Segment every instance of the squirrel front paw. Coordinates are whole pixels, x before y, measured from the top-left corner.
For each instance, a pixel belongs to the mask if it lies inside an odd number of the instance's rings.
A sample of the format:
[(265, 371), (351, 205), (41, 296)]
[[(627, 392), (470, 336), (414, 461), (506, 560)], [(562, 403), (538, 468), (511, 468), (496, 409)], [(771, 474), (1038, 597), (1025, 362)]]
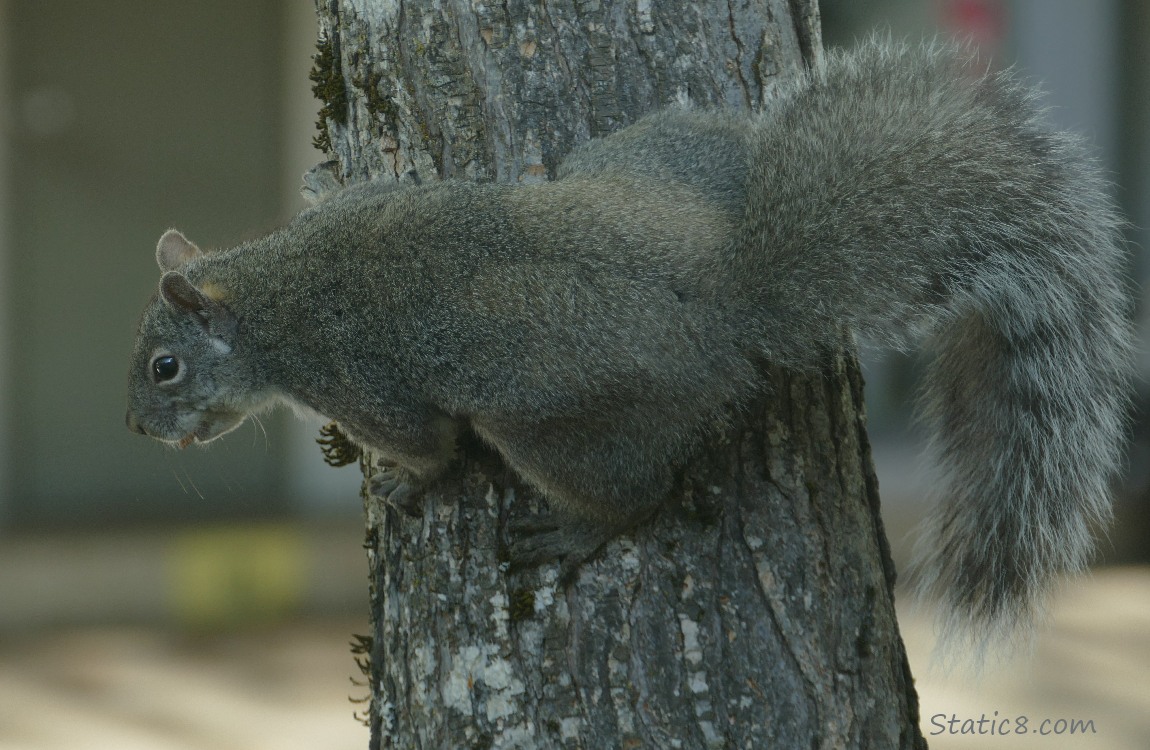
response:
[(421, 514), (422, 487), (404, 470), (397, 466), (385, 467), (369, 481), (369, 490), (372, 495), (382, 497), (388, 504), (410, 516), (416, 517)]
[(322, 202), (343, 188), (343, 183), (338, 161), (331, 160), (319, 163), (311, 168), (303, 175), (300, 190), (301, 195), (309, 205), (315, 205)]

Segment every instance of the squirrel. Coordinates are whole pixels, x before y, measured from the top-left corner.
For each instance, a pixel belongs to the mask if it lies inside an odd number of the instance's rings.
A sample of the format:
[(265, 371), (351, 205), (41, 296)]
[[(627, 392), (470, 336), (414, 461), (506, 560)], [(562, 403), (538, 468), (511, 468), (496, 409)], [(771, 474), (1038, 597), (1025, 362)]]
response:
[(1119, 467), (1132, 370), (1132, 341), (1119, 221), (1098, 170), (1075, 137), (1045, 127), (1034, 91), (1011, 72), (987, 72), (964, 47), (942, 43), (898, 44), (874, 39), (852, 51), (832, 51), (757, 114), (668, 108), (572, 151), (551, 182), (515, 186), (449, 180), (406, 185), (381, 180), (315, 193), (319, 201), (268, 237), (206, 253), (173, 229), (158, 241), (159, 293), (144, 310), (131, 359), (127, 423), (132, 430), (181, 447), (221, 437), (253, 412), (282, 401), (335, 419), (349, 438), (387, 459), (371, 490), (406, 509), (453, 463), (457, 435), (468, 428), (496, 450), (516, 473), (552, 501), (554, 512), (522, 524), (510, 551), (517, 564), (559, 559), (564, 580), (607, 541), (654, 515), (672, 491), (675, 471), (727, 412), (761, 393), (763, 362), (813, 369), (857, 338), (904, 350), (922, 342), (933, 353), (920, 405), (946, 482), (923, 543), (923, 587), (947, 602), (951, 624), (985, 633), (1011, 629), (1034, 614), (1060, 576), (1083, 568), (1092, 547), (1091, 527), (1110, 514), (1109, 482)]

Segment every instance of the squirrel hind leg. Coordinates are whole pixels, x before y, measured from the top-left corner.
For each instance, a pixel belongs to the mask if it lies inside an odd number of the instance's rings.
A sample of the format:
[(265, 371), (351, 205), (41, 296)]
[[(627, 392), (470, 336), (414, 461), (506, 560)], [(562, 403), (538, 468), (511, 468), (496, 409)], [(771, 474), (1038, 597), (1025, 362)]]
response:
[(562, 580), (569, 584), (582, 564), (595, 555), (604, 544), (654, 516), (672, 491), (673, 475), (668, 456), (675, 454), (674, 435), (649, 431), (641, 435), (630, 419), (614, 419), (592, 424), (496, 424), (492, 421), (473, 421), (476, 432), (499, 452), (510, 468), (525, 481), (542, 492), (554, 510), (511, 523), (512, 542), (510, 549), (513, 567), (525, 568), (560, 559)]
[(572, 584), (581, 566), (596, 556), (607, 543), (647, 520), (657, 512), (659, 504), (651, 504), (628, 516), (610, 520), (584, 518), (560, 511), (547, 512), (513, 522), (508, 526), (511, 537), (510, 554), (512, 570), (522, 570), (536, 567), (555, 560), (559, 561), (559, 583), (564, 586)]

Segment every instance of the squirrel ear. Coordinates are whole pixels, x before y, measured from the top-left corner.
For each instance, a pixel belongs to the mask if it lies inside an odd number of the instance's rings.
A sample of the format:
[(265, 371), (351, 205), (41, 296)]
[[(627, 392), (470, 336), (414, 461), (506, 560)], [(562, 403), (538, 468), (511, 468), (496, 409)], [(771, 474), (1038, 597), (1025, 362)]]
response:
[(160, 294), (164, 301), (171, 306), (191, 314), (199, 314), (205, 311), (213, 302), (190, 282), (185, 276), (176, 271), (168, 271), (163, 274), (160, 283)]
[(229, 352), (238, 324), (234, 313), (223, 303), (207, 295), (193, 284), (182, 274), (177, 271), (166, 271), (160, 280), (160, 295), (164, 302), (173, 308), (190, 316), (221, 346)]
[(177, 230), (171, 228), (162, 235), (157, 245), (156, 254), (157, 261), (161, 271), (166, 272), (172, 271), (182, 266), (190, 260), (202, 254), (200, 249)]

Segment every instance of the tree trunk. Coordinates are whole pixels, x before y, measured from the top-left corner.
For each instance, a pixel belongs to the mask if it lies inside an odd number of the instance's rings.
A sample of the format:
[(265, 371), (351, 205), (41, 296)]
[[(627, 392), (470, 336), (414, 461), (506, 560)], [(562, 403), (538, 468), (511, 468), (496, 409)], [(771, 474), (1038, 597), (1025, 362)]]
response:
[[(370, 720), (372, 748), (640, 748), (897, 748), (921, 747), (916, 698), (894, 616), (892, 567), (878, 512), (877, 488), (865, 432), (861, 379), (854, 357), (846, 353), (818, 375), (765, 371), (766, 398), (739, 413), (736, 428), (713, 438), (685, 471), (679, 488), (657, 520), (608, 545), (567, 590), (556, 585), (556, 569), (507, 573), (506, 524), (543, 503), (474, 440), (464, 441), (460, 473), (434, 487), (419, 518), (410, 518), (366, 496), (367, 546), (371, 570)], [(326, 104), (322, 140), (337, 157), (349, 179), (446, 176), (512, 182), (547, 180), (574, 144), (618, 129), (674, 101), (734, 108), (768, 107), (772, 89), (819, 55), (818, 13), (813, 0), (574, 2), (319, 0), (321, 44), (314, 78)]]

